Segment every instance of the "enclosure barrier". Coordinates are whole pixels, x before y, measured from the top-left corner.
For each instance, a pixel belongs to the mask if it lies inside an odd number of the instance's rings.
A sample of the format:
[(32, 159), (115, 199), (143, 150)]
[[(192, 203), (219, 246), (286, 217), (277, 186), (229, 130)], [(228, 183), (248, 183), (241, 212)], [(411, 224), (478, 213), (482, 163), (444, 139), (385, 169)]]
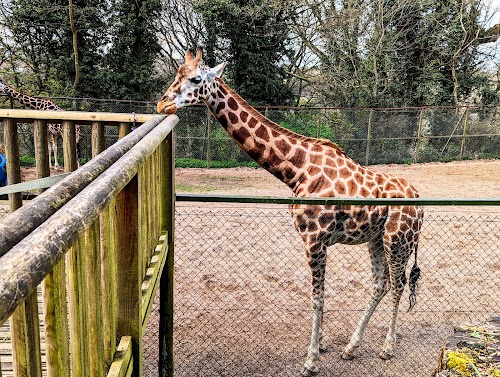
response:
[[(47, 122), (63, 123), (64, 169), (68, 171), (76, 170), (75, 125), (92, 124), (94, 159), (21, 208), (21, 193), (9, 194), (11, 213), (0, 225), (0, 325), (10, 316), (12, 346), (12, 360), (2, 360), (3, 375), (40, 376), (45, 369), (48, 376), (101, 376), (142, 375), (143, 351), (143, 335), (158, 287), (162, 285), (163, 304), (160, 309), (162, 353), (159, 358), (166, 369), (172, 364), (170, 309), (168, 293), (171, 289), (170, 275), (162, 274), (163, 267), (173, 258), (173, 151), (171, 131), (179, 119), (175, 116), (160, 116), (0, 110), (4, 125), (9, 181), (14, 184), (20, 180), (20, 173), (17, 142), (17, 123), (33, 121), (35, 142), (37, 146), (37, 172), (39, 177), (48, 175)], [(114, 146), (103, 152), (103, 128), (105, 124), (118, 125), (122, 139)], [(43, 313), (39, 313), (37, 287), (41, 283)], [(141, 123), (147, 121), (130, 134), (132, 122)]]
[[(321, 376), (360, 376), (413, 377), (432, 376), (437, 366), (446, 339), (460, 329), (467, 328), (486, 345), (492, 338), (481, 326), (500, 314), (500, 226), (499, 199), (375, 199), (271, 198), (177, 194), (174, 314), (175, 376), (191, 376), (194, 369), (202, 376), (297, 376), (302, 369), (310, 339), (312, 312), (310, 300), (311, 278), (302, 240), (294, 228), (288, 209), (289, 204), (298, 204), (350, 206), (419, 204), (424, 205), (425, 215), (418, 250), (418, 264), (421, 269), (416, 306), (408, 313), (408, 288), (402, 298), (398, 318), (396, 352), (392, 360), (381, 360), (378, 356), (385, 337), (391, 310), (390, 294), (381, 302), (368, 325), (366, 335), (353, 360), (342, 360), (340, 356), (369, 301), (373, 286), (367, 245), (335, 245), (329, 248), (325, 287), (324, 335), (327, 352), (321, 355), (319, 364)], [(495, 355), (485, 354), (485, 349), (479, 346), (473, 349), (476, 355), (475, 366), (483, 377), (495, 375)]]

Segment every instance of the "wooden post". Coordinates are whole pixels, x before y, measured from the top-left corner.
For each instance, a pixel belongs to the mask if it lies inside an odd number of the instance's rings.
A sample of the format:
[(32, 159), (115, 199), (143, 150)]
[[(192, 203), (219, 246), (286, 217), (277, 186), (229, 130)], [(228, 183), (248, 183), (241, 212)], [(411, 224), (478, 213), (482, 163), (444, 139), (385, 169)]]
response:
[[(18, 306), (10, 318), (10, 324), (12, 340), (13, 364), (13, 368), (17, 377), (37, 377), (41, 375), (41, 360), (37, 294), (36, 289), (22, 304)], [(7, 164), (7, 169), (8, 183), (12, 184), (21, 182), (18, 136), (17, 129), (17, 122), (12, 119), (4, 119), (4, 139)], [(10, 211), (13, 212), (22, 206), (22, 193), (9, 194), (9, 201)]]
[[(48, 329), (46, 333), (47, 363), (47, 368), (50, 376), (69, 376), (70, 363), (69, 350), (69, 326), (67, 313), (68, 311), (66, 283), (66, 268), (65, 261), (63, 258), (46, 277), (42, 283), (42, 287), (44, 307), (44, 317), (45, 323)], [(71, 172), (77, 169), (76, 138), (76, 130), (74, 121), (65, 120), (63, 123), (63, 140), (64, 172)], [(79, 286), (78, 278), (80, 266), (74, 265), (78, 251), (78, 241), (69, 252), (72, 256), (67, 255), (68, 272), (74, 271), (75, 275), (71, 277), (77, 280), (75, 292), (70, 292), (70, 312), (73, 310), (71, 306), (76, 304), (71, 301), (72, 294), (79, 300), (82, 293)], [(74, 333), (76, 324), (72, 322), (73, 336), (78, 332)], [(72, 351), (77, 352), (72, 345)], [(68, 289), (72, 289), (70, 282)], [(82, 333), (85, 331), (80, 329)]]
[(422, 109), (420, 110), (418, 127), (417, 136), (417, 140), (415, 150), (415, 163), (417, 163), (419, 159), (419, 151), (421, 143), (422, 134), (423, 122), (423, 115), (424, 109)]
[(372, 122), (373, 110), (370, 110), (368, 121), (367, 140), (366, 150), (365, 159), (365, 165), (368, 165), (369, 163), (369, 159), (371, 142), (372, 124)]
[(68, 121), (64, 120), (63, 123), (63, 143), (64, 165), (64, 172), (72, 172), (78, 168), (77, 162), (76, 141), (76, 129), (74, 121)]
[(469, 109), (467, 108), (465, 113), (465, 117), (464, 121), (462, 137), (461, 143), (460, 156), (460, 160), (463, 160), (463, 158), (465, 147), (467, 130), (469, 111)]
[(47, 121), (35, 119), (33, 122), (34, 126), (34, 135), (35, 153), (36, 169), (38, 178), (46, 177), (50, 175), (48, 148)]
[(162, 144), (160, 152), (161, 154), (161, 178), (160, 193), (161, 205), (160, 228), (162, 232), (168, 231), (168, 251), (166, 263), (161, 275), (160, 286), (160, 309), (159, 332), (160, 344), (159, 367), (159, 376), (166, 377), (174, 376), (173, 324), (173, 293), (174, 271), (174, 242), (175, 190), (174, 171), (175, 167), (173, 135), (170, 133)]
[[(7, 170), (8, 183), (12, 184), (21, 182), (21, 178), (19, 160), (20, 162), (19, 149), (19, 145), (17, 127), (17, 122), (14, 120), (9, 118), (4, 120), (4, 136), (5, 150), (7, 162), (6, 166)], [(17, 193), (9, 194), (9, 203), (10, 211), (13, 212), (22, 206), (22, 193)]]
[(116, 335), (118, 339), (124, 336), (131, 336), (133, 347), (133, 376), (142, 376), (142, 362), (143, 354), (142, 338), (141, 287), (143, 275), (142, 268), (142, 257), (138, 245), (138, 179), (136, 175), (118, 195), (116, 201), (117, 238), (117, 281), (118, 297), (117, 324)]
[(103, 122), (102, 122), (92, 122), (91, 140), (92, 148), (92, 158), (94, 158), (95, 157), (105, 149), (104, 124)]
[(119, 124), (119, 139), (123, 138), (125, 136), (129, 133), (131, 132), (131, 127), (132, 123), (127, 123), (123, 122)]

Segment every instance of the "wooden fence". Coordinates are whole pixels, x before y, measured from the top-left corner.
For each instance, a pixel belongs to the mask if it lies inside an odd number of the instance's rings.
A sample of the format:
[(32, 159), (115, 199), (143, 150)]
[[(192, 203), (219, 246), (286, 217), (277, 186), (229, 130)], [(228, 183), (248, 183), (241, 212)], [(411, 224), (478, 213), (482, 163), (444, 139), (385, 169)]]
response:
[[(0, 325), (10, 317), (10, 331), (12, 343), (12, 360), (1, 360), (3, 366), (12, 365), (12, 371), (4, 369), (4, 375), (27, 376), (142, 376), (143, 334), (156, 292), (161, 285), (160, 322), (160, 366), (165, 375), (173, 369), (172, 334), (172, 283), (173, 259), (173, 152), (172, 129), (179, 119), (175, 115), (170, 117), (126, 114), (0, 110), (4, 126), (4, 137), (9, 184), (17, 183), (21, 179), (18, 150), (17, 123), (33, 123), (36, 152), (36, 169), (38, 177), (48, 177), (47, 122), (63, 124), (64, 170), (73, 173), (23, 206), (21, 193), (9, 194), (9, 203), (12, 213), (0, 223)], [(92, 128), (92, 160), (77, 170), (75, 132), (75, 124)], [(117, 125), (121, 139), (115, 145), (103, 151), (104, 125)], [(39, 314), (37, 290), (41, 284), (43, 311)], [(144, 123), (131, 133), (132, 122)]]

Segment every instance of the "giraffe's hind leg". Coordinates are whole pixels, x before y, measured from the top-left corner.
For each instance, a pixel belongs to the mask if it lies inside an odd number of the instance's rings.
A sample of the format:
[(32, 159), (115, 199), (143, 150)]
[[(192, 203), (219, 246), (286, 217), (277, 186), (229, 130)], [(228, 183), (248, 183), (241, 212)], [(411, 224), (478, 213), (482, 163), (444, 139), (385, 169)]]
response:
[(390, 277), (390, 282), (392, 294), (392, 308), (390, 324), (386, 338), (379, 356), (384, 360), (389, 359), (394, 356), (394, 351), (396, 340), (396, 327), (399, 305), (407, 281), (405, 272), (407, 263), (413, 250), (414, 244), (406, 242), (402, 235), (392, 234), (385, 234), (384, 239), (384, 244), (386, 248), (386, 255), (388, 262)]
[(321, 350), (325, 348), (321, 343), (323, 335), (323, 323), (324, 287), (326, 260), (327, 254), (326, 246), (319, 242), (318, 244), (306, 245), (308, 260), (312, 274), (312, 293), (311, 297), (313, 309), (313, 318), (312, 325), (311, 340), (307, 356), (302, 373), (303, 376), (312, 376), (319, 372), (317, 364)]
[(342, 353), (342, 358), (348, 360), (352, 359), (355, 351), (359, 346), (361, 342), (367, 325), (376, 308), (382, 299), (386, 294), (390, 288), (389, 281), (389, 269), (384, 251), (383, 242), (381, 237), (376, 237), (369, 242), (369, 250), (371, 262), (371, 266), (374, 285), (369, 307), (365, 310), (359, 323), (352, 335), (350, 341)]

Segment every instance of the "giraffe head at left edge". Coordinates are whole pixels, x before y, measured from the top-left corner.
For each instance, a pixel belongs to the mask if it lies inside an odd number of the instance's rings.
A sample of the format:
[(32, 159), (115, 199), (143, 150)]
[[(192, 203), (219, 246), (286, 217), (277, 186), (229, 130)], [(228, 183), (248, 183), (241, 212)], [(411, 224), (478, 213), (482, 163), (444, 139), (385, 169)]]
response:
[(195, 52), (191, 50), (186, 51), (184, 63), (179, 67), (176, 77), (165, 93), (159, 100), (157, 104), (157, 109), (158, 113), (174, 114), (179, 108), (200, 103), (206, 99), (210, 93), (211, 84), (216, 78), (221, 76), (226, 63), (220, 64), (213, 68), (210, 68), (203, 64), (202, 57), (202, 51), (199, 47)]

